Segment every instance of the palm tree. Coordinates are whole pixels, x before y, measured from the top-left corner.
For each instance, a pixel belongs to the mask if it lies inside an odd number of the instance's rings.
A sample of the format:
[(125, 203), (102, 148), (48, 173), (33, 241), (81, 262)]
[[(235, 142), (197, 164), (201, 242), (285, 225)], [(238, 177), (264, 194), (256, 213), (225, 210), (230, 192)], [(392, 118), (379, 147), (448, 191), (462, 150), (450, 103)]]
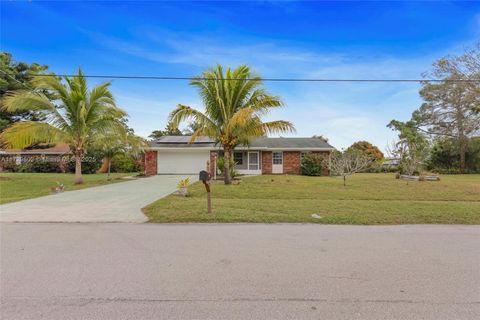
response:
[(208, 136), (220, 143), (224, 152), (225, 168), (224, 180), (225, 184), (231, 184), (230, 169), (230, 160), (232, 151), (237, 144), (249, 145), (251, 138), (277, 133), (282, 133), (294, 131), (294, 127), (290, 122), (281, 120), (277, 121), (263, 122), (262, 119), (272, 108), (281, 107), (282, 103), (279, 97), (270, 95), (265, 89), (261, 88), (262, 80), (259, 76), (252, 73), (249, 67), (245, 65), (241, 65), (234, 70), (227, 68), (224, 73), (222, 66), (218, 65), (208, 70), (191, 81), (191, 85), (197, 87), (206, 111), (202, 112), (191, 107), (179, 104), (170, 116), (170, 121), (178, 126), (182, 121), (193, 121), (198, 127), (192, 135), (190, 142), (194, 142), (199, 135)]
[[(29, 110), (45, 114), (45, 121), (40, 122), (32, 121), (25, 121), (17, 122), (2, 132), (0, 139), (12, 148), (23, 148), (36, 143), (57, 143), (61, 142), (69, 144), (71, 151), (74, 155), (76, 164), (74, 182), (78, 184), (83, 183), (81, 171), (81, 159), (85, 155), (87, 147), (96, 139), (106, 134), (113, 132), (124, 135), (124, 127), (121, 119), (126, 116), (125, 112), (117, 107), (109, 86), (109, 82), (99, 84), (89, 91), (86, 79), (79, 68), (77, 75), (71, 78), (65, 77), (63, 82), (61, 78), (49, 76), (42, 76), (34, 78), (31, 83), (33, 90), (20, 90), (9, 93), (2, 103), (2, 109), (8, 112)], [(46, 95), (45, 90), (48, 92), (49, 96)]]

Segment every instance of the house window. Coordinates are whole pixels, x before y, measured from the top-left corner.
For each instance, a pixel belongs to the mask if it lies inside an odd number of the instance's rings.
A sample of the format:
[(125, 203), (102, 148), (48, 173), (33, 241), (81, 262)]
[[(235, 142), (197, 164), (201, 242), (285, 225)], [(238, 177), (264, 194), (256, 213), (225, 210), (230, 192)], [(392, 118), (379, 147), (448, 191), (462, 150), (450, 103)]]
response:
[(243, 163), (243, 152), (234, 152), (234, 162), (238, 165), (242, 165)]
[(273, 152), (272, 155), (272, 160), (274, 165), (282, 165), (283, 163), (283, 152)]

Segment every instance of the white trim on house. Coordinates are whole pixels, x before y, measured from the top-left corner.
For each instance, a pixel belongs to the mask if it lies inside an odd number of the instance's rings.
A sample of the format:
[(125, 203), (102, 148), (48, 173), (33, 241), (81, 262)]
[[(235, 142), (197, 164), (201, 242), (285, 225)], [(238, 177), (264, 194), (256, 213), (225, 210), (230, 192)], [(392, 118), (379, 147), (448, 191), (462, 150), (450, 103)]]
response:
[[(336, 150), (333, 148), (271, 148), (261, 147), (257, 148), (257, 147), (253, 148), (243, 147), (236, 147), (233, 151), (250, 151), (248, 150), (257, 151), (313, 151), (329, 151)], [(210, 147), (149, 147), (145, 149), (154, 151), (159, 150), (183, 150), (188, 151), (199, 150), (222, 151), (222, 148)]]
[[(284, 156), (283, 151), (272, 151), (272, 174), (283, 174), (283, 172)], [(280, 153), (280, 158), (275, 158), (275, 154), (276, 155), (278, 156)], [(280, 163), (275, 163), (275, 161), (279, 162)]]
[(216, 151), (217, 149), (210, 147), (185, 147), (187, 148), (179, 147), (148, 147), (150, 148), (146, 148), (146, 150), (157, 151), (163, 151), (161, 150), (171, 151), (188, 152), (197, 151), (201, 151), (203, 152), (207, 150), (210, 151)]
[[(329, 151), (336, 150), (333, 148), (267, 148), (264, 150), (270, 151)], [(265, 149), (261, 149), (263, 150)]]
[[(247, 162), (248, 170), (252, 171), (256, 171), (261, 170), (261, 152), (259, 151), (248, 151), (247, 154)], [(253, 156), (252, 157), (252, 162), (251, 159), (251, 155), (255, 155)], [(256, 158), (256, 163), (255, 160), (255, 156)]]
[[(246, 159), (247, 169), (239, 169), (235, 170), (240, 174), (251, 175), (261, 175), (262, 173), (262, 155), (261, 151), (257, 150), (247, 151), (247, 155)], [(251, 163), (250, 158), (251, 154), (256, 154), (257, 156), (257, 163)]]
[(237, 147), (233, 150), (244, 151), (252, 150), (267, 151), (332, 151), (336, 149), (334, 148), (276, 148), (258, 147), (254, 147), (250, 148), (246, 147)]

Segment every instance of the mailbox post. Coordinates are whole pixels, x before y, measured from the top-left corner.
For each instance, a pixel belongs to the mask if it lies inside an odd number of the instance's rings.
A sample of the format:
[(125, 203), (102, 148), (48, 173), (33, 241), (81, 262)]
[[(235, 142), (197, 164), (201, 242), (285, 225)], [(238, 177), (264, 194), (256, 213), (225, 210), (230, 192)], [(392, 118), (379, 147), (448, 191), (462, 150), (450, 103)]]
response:
[(212, 212), (211, 203), (210, 176), (208, 172), (203, 170), (199, 172), (199, 179), (204, 185), (206, 189), (207, 195), (207, 212), (210, 213)]

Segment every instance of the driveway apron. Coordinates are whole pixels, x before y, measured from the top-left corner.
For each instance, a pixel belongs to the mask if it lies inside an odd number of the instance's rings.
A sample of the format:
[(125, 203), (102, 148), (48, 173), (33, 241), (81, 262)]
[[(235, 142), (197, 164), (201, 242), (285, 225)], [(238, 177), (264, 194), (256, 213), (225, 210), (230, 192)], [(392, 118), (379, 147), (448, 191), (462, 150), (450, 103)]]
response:
[[(6, 204), (0, 206), (0, 222), (137, 222), (141, 223), (147, 221), (146, 216), (141, 212), (141, 208), (158, 199), (166, 196), (174, 191), (179, 180), (189, 176), (169, 175), (160, 175), (152, 177), (136, 179), (132, 181), (116, 183), (53, 195)], [(189, 178), (194, 181), (194, 176)]]

